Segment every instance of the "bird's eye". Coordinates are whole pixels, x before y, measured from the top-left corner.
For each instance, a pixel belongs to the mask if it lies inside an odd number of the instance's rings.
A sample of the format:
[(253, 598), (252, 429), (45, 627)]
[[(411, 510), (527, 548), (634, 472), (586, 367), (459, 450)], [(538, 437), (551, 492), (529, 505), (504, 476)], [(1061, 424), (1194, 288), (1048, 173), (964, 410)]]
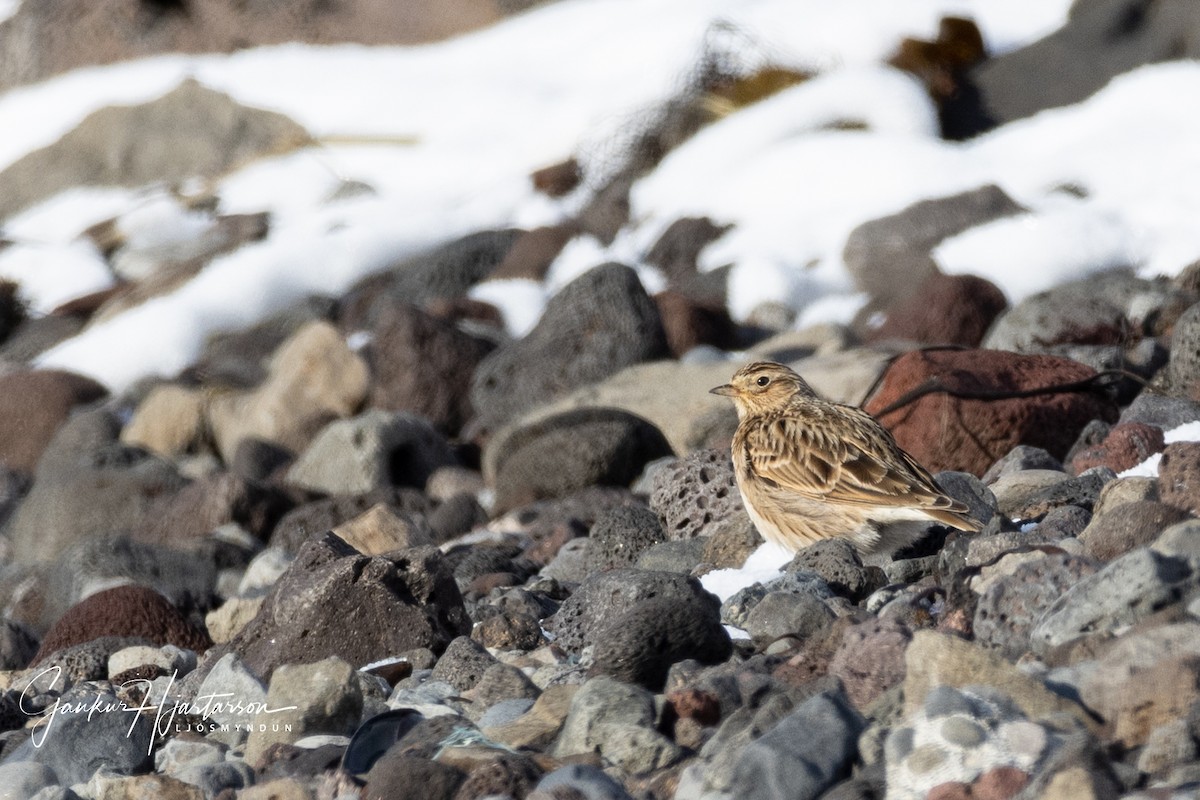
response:
[(758, 386), (767, 386), (770, 382), (770, 378), (767, 376), (760, 376), (756, 382)]

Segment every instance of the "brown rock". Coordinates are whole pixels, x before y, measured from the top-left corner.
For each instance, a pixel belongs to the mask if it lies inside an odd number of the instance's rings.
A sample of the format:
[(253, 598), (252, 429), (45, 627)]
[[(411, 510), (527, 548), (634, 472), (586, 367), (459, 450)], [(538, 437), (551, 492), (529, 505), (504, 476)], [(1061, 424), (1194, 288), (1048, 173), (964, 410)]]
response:
[(204, 432), (204, 393), (198, 390), (170, 384), (154, 388), (138, 406), (132, 418), (122, 431), (120, 439), (123, 443), (141, 447), (168, 458), (176, 457), (196, 451), (203, 440)]
[(373, 329), (374, 337), (366, 352), (373, 380), (369, 403), (371, 407), (389, 411), (404, 411), (422, 416), (444, 433), (457, 433), (473, 413), (469, 394), (471, 377), (479, 363), (493, 348), (492, 344), (461, 331), (452, 322), (439, 319), (409, 305), (379, 302)]
[(1151, 501), (1136, 501), (1118, 506), (1094, 517), (1077, 538), (1084, 544), (1088, 554), (1103, 561), (1109, 561), (1137, 547), (1149, 544), (1156, 540), (1165, 528), (1189, 518), (1188, 512), (1170, 505)]
[(905, 651), (912, 638), (912, 633), (905, 625), (891, 618), (872, 617), (866, 621), (847, 629), (842, 637), (840, 646), (829, 662), (829, 673), (840, 678), (849, 698), (856, 708), (864, 711), (883, 693), (905, 681)]
[(33, 4), (19, 8), (0, 43), (0, 50), (13, 53), (0, 72), (0, 88), (40, 79), (81, 66), (134, 59), (160, 53), (232, 52), (256, 46), (296, 41), (314, 43), (411, 44), (437, 40), (496, 22), (504, 10), (517, 10), (530, 3), (479, 0), (418, 0), (398, 5), (384, 0), (342, 0), (336, 3), (309, 2), (282, 4), (260, 0), (232, 3), (221, 0), (189, 0), (185, 2), (136, 2), (132, 0), (68, 0), (46, 4)]
[[(1065, 358), (985, 350), (914, 352), (901, 355), (886, 372), (880, 388), (863, 407), (878, 416), (900, 445), (931, 471), (956, 470), (982, 475), (992, 463), (1021, 443), (1040, 447), (1061, 459), (1086, 424), (1097, 417), (1112, 421), (1117, 413), (1110, 400), (1082, 391), (1050, 393), (1023, 397), (984, 399), (989, 395), (1037, 389), (1084, 381), (1097, 374), (1090, 368)], [(976, 399), (933, 390), (897, 409), (882, 413), (910, 392), (934, 385), (957, 393), (975, 395)]]
[(735, 343), (736, 327), (724, 307), (695, 301), (684, 294), (673, 290), (666, 290), (652, 297), (658, 308), (671, 354), (677, 358), (698, 345), (706, 344), (725, 350), (732, 349)]
[(1022, 791), (1029, 782), (1030, 778), (1029, 774), (1015, 767), (1007, 766), (1002, 766), (987, 770), (974, 781), (971, 788), (971, 796), (976, 800), (1009, 800)]
[(145, 541), (183, 547), (203, 542), (214, 529), (229, 523), (236, 523), (256, 537), (265, 540), (280, 519), (291, 507), (291, 501), (279, 490), (248, 481), (233, 473), (218, 473), (187, 485), (177, 492), (157, 500), (145, 516), (141, 525), (134, 532), (136, 537)]
[(720, 720), (720, 701), (715, 695), (699, 689), (691, 688), (686, 688), (670, 692), (665, 699), (677, 716), (682, 719), (695, 719), (704, 725), (709, 726), (717, 724)]
[(551, 197), (560, 197), (569, 193), (578, 185), (582, 178), (582, 173), (579, 163), (572, 158), (563, 162), (539, 169), (532, 173), (531, 180), (535, 189)]
[(732, 226), (715, 224), (710, 218), (683, 218), (671, 223), (645, 256), (646, 262), (660, 269), (672, 284), (680, 281), (697, 272), (699, 255), (706, 246), (724, 235)]
[(463, 771), (430, 759), (408, 754), (399, 748), (392, 748), (377, 761), (366, 776), (366, 785), (361, 794), (362, 800), (452, 800), (466, 776)]
[(55, 433), (76, 405), (94, 402), (107, 394), (107, 390), (93, 380), (68, 372), (52, 370), (37, 370), (10, 374), (0, 377), (0, 460), (12, 469), (27, 473), (33, 472), (41, 455)]
[(98, 592), (71, 607), (48, 631), (34, 660), (34, 665), (58, 650), (88, 642), (103, 636), (144, 637), (159, 646), (169, 644), (202, 653), (212, 645), (207, 633), (194, 627), (175, 606), (154, 590), (141, 586), (123, 586)]
[(1195, 515), (1200, 514), (1200, 443), (1190, 442), (1176, 442), (1165, 448), (1159, 466), (1158, 489), (1163, 502), (1185, 510)]
[(926, 800), (972, 800), (973, 797), (970, 785), (960, 782), (948, 782), (936, 785), (930, 789), (926, 796)]
[(988, 280), (971, 275), (943, 275), (939, 273), (928, 277), (916, 292), (886, 310), (886, 319), (881, 326), (869, 332), (867, 342), (895, 339), (909, 340), (930, 345), (958, 345), (977, 348), (993, 321), (1009, 306), (1002, 291)]
[(331, 532), (363, 554), (373, 556), (392, 551), (431, 544), (428, 530), (416, 525), (393, 512), (387, 505), (380, 503), (353, 519), (338, 525)]
[(536, 228), (523, 233), (517, 238), (504, 258), (488, 277), (493, 280), (501, 279), (524, 278), (541, 282), (555, 259), (566, 245), (578, 232), (577, 228), (569, 223), (553, 226)]
[(1161, 452), (1165, 446), (1163, 430), (1159, 427), (1140, 423), (1132, 422), (1117, 425), (1112, 428), (1100, 445), (1087, 448), (1077, 453), (1070, 462), (1071, 470), (1076, 474), (1097, 466), (1106, 466), (1117, 472), (1121, 472), (1139, 464), (1155, 453)]
[(322, 321), (307, 324), (286, 341), (274, 355), (267, 381), (255, 390), (221, 395), (210, 401), (208, 420), (220, 454), (227, 461), (231, 460), (239, 443), (247, 437), (275, 443), (298, 453), (323, 425), (334, 418), (350, 416), (360, 406), (368, 391), (369, 375), (366, 362), (350, 350), (332, 325)]

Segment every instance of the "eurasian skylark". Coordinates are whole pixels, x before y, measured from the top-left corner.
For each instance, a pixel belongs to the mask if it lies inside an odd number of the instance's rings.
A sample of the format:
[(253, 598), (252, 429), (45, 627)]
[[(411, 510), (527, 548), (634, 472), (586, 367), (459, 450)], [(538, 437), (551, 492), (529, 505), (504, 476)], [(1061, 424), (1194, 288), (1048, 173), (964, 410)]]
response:
[(944, 494), (928, 471), (897, 445), (891, 434), (866, 412), (854, 407), (825, 401), (795, 372), (781, 364), (759, 360), (738, 370), (729, 383), (709, 391), (733, 398), (740, 421), (731, 446), (736, 478), (746, 509), (759, 532), (767, 539), (793, 552), (823, 539), (846, 537), (863, 553), (890, 553), (917, 540), (932, 521), (961, 530), (979, 530), (980, 524), (968, 516), (968, 507)]

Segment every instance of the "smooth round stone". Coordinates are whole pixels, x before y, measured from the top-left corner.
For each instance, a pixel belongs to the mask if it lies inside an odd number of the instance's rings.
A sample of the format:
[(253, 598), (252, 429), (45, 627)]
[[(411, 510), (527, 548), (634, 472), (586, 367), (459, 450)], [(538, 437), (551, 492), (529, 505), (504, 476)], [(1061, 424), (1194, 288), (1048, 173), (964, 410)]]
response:
[(973, 709), (967, 698), (961, 693), (952, 687), (946, 686), (938, 686), (928, 692), (925, 699), (924, 704), (926, 715), (931, 718), (960, 714), (972, 715)]
[(897, 762), (904, 759), (911, 753), (914, 743), (914, 730), (906, 727), (897, 729), (886, 739), (885, 748), (888, 761)]
[(926, 774), (936, 769), (944, 763), (947, 757), (945, 751), (934, 745), (924, 745), (913, 750), (906, 761), (909, 768), (914, 774)]
[(984, 729), (972, 720), (961, 716), (953, 716), (944, 720), (941, 726), (941, 735), (946, 741), (964, 748), (970, 748), (978, 745), (987, 737)]
[(1018, 720), (1001, 725), (997, 731), (997, 738), (1006, 744), (1006, 749), (1013, 754), (1035, 760), (1040, 756), (1047, 744), (1047, 733), (1043, 727), (1035, 723), (1024, 720)]

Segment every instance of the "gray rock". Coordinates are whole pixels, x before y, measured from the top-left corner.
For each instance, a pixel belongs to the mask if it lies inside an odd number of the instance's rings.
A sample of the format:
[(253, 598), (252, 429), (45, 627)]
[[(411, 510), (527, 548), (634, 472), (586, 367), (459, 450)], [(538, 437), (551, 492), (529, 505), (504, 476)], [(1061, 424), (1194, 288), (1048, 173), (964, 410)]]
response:
[(882, 585), (882, 575), (879, 571), (866, 568), (854, 546), (842, 539), (831, 539), (818, 542), (800, 550), (784, 569), (788, 574), (800, 571), (815, 573), (821, 577), (832, 591), (856, 603)]
[(654, 545), (641, 553), (635, 565), (639, 569), (649, 571), (661, 571), (689, 575), (695, 567), (702, 562), (705, 545), (703, 538), (662, 542)]
[(815, 800), (838, 780), (847, 776), (856, 752), (857, 738), (866, 726), (865, 721), (840, 692), (826, 692), (816, 695), (803, 703), (766, 734), (746, 747), (739, 760), (733, 780), (739, 796), (748, 800)]
[(628, 610), (653, 598), (660, 598), (690, 608), (700, 615), (718, 614), (718, 602), (715, 597), (704, 590), (697, 579), (676, 574), (635, 569), (620, 569), (589, 576), (562, 605), (554, 616), (543, 622), (544, 628), (555, 637), (554, 643), (568, 653), (578, 654), (583, 648), (597, 643), (597, 635), (608, 626), (614, 615)]
[(1118, 423), (1137, 422), (1156, 426), (1165, 430), (1169, 430), (1191, 422), (1200, 421), (1200, 403), (1183, 397), (1170, 397), (1143, 391), (1123, 410)]
[(562, 767), (544, 776), (536, 787), (538, 792), (544, 792), (544, 798), (556, 797), (561, 793), (570, 798), (573, 791), (586, 800), (632, 800), (632, 798), (618, 782), (597, 767), (581, 764), (573, 764)]
[(4, 800), (17, 800), (21, 798), (29, 798), (46, 788), (56, 786), (60, 783), (54, 770), (45, 764), (32, 761), (11, 761), (0, 765), (0, 797)]
[(478, 643), (468, 636), (461, 636), (451, 641), (434, 668), (431, 678), (447, 682), (461, 692), (473, 688), (479, 681), (490, 667), (499, 662)]
[(1016, 473), (1027, 470), (1042, 470), (1063, 471), (1063, 464), (1048, 452), (1041, 448), (1028, 445), (1018, 445), (997, 461), (986, 471), (981, 480), (984, 484), (989, 486), (1001, 478)]
[[(309, 296), (301, 299), (245, 328), (215, 333), (206, 339), (203, 350), (192, 369), (204, 377), (206, 383), (250, 389), (266, 380), (269, 373), (268, 367), (272, 354), (303, 327), (315, 321), (327, 321), (332, 317), (336, 304), (331, 298)], [(247, 467), (252, 461), (258, 461), (259, 469), (273, 463), (276, 467), (292, 454), (275, 443), (250, 438), (249, 449), (242, 457), (242, 466)]]
[(248, 669), (237, 654), (230, 652), (218, 659), (198, 686), (191, 702), (200, 707), (202, 720), (214, 722), (219, 728), (208, 735), (210, 739), (228, 745), (235, 745), (245, 741), (255, 716), (254, 710), (267, 700), (267, 686)]
[(1005, 657), (1015, 661), (1031, 649), (1030, 634), (1036, 623), (1059, 597), (1085, 577), (1094, 574), (1100, 566), (1090, 559), (1072, 555), (1052, 553), (1020, 566), (1010, 575), (995, 580), (983, 593), (976, 606), (973, 627), (976, 639), (980, 644), (999, 650)]
[(1137, 547), (1148, 545), (1157, 539), (1163, 530), (1190, 517), (1186, 511), (1169, 505), (1152, 501), (1135, 501), (1104, 510), (1094, 515), (1087, 527), (1078, 535), (1079, 541), (1083, 543), (1089, 555), (1103, 561), (1108, 561)]
[(1036, 653), (1043, 655), (1053, 649), (1085, 636), (1101, 633), (1134, 623), (1177, 601), (1200, 582), (1186, 561), (1162, 555), (1146, 548), (1139, 548), (1113, 561), (1098, 573), (1083, 578), (1059, 597), (1039, 620), (1031, 632), (1031, 639)]
[[(1116, 344), (1126, 334), (1129, 324), (1125, 314), (1123, 299), (1137, 289), (1126, 283), (1149, 284), (1123, 271), (1117, 271), (1058, 286), (1027, 298), (1011, 308), (996, 321), (982, 343), (981, 347), (1027, 353), (1045, 353), (1054, 345), (1081, 343)], [(1114, 287), (1107, 291), (1103, 284), (1107, 279)]]
[[(22, 761), (32, 761), (48, 767), (61, 785), (86, 784), (99, 769), (118, 775), (136, 774), (150, 765), (153, 722), (148, 715), (139, 715), (134, 719), (122, 710), (122, 701), (110, 693), (96, 689), (94, 685), (85, 685), (65, 692), (58, 700), (58, 706), (52, 724), (43, 728), (6, 758), (6, 764)], [(101, 710), (89, 714), (94, 705)]]
[(331, 657), (318, 662), (296, 665), (283, 665), (274, 671), (267, 694), (267, 709), (258, 714), (246, 745), (245, 762), (256, 764), (270, 745), (280, 742), (292, 743), (314, 733), (350, 735), (360, 723), (364, 698), (352, 666), (339, 658)]
[(659, 515), (667, 538), (673, 540), (694, 538), (705, 534), (706, 527), (744, 509), (733, 471), (732, 461), (728, 453), (714, 450), (703, 450), (692, 453), (655, 473), (649, 506)]
[(154, 757), (155, 771), (175, 777), (186, 768), (208, 766), (225, 762), (226, 748), (216, 742), (189, 740), (176, 737), (169, 740), (157, 749)]
[(947, 495), (967, 505), (971, 517), (986, 526), (998, 512), (998, 504), (995, 496), (983, 481), (968, 473), (948, 471), (943, 471), (934, 476), (937, 483)]
[(622, 682), (607, 676), (598, 676), (588, 680), (573, 696), (567, 716), (552, 751), (556, 757), (599, 752), (613, 725), (653, 728), (656, 716), (653, 695), (645, 689)]
[(522, 670), (508, 664), (497, 663), (488, 667), (481, 677), (466, 695), (472, 703), (468, 708), (468, 715), (473, 719), (479, 720), (496, 705), (511, 703), (515, 701), (532, 703), (540, 694), (540, 690)]
[(1200, 302), (1189, 308), (1176, 322), (1172, 337), (1167, 373), (1173, 393), (1185, 396), (1200, 379)]
[(497, 433), (489, 442), (484, 456), (485, 473), (496, 490), (493, 513), (503, 513), (518, 506), (545, 499), (562, 497), (591, 486), (628, 486), (636, 480), (647, 463), (673, 453), (661, 431), (641, 417), (616, 408), (581, 408), (548, 416), (527, 424), (518, 423)]
[(940, 241), (984, 223), (1021, 212), (1025, 210), (994, 185), (987, 185), (968, 192), (914, 203), (898, 213), (863, 223), (849, 233), (843, 255), (847, 268), (859, 289), (888, 304), (906, 297), (928, 277), (937, 273), (938, 269), (930, 254)]
[(490, 705), (477, 721), (478, 726), (482, 730), (504, 726), (515, 721), (527, 712), (534, 704), (535, 700), (531, 698), (520, 697), (500, 700)]
[(656, 307), (643, 288), (633, 269), (612, 263), (595, 267), (568, 284), (547, 305), (537, 326), (525, 337), (490, 354), (480, 363), (473, 378), (471, 396), (480, 429), (495, 431), (506, 422), (536, 406), (561, 397), (576, 388), (598, 382), (625, 367), (668, 355), (667, 342)]
[(397, 414), (374, 410), (351, 419), (335, 421), (326, 426), (300, 456), (287, 474), (288, 482), (304, 488), (333, 495), (365, 494), (374, 490), (396, 485), (423, 487), (431, 474), (438, 468), (455, 465), (457, 461), (446, 440), (424, 419), (408, 414)]
[(806, 640), (818, 633), (831, 623), (835, 616), (830, 607), (812, 594), (781, 591), (773, 591), (767, 593), (746, 618), (745, 627), (758, 648), (765, 647), (777, 639), (788, 636)]
[(38, 642), (26, 626), (12, 619), (5, 619), (0, 624), (0, 670), (16, 670), (26, 668), (38, 650)]
[(589, 573), (615, 568), (633, 566), (641, 555), (651, 547), (664, 541), (662, 526), (658, 516), (646, 506), (634, 505), (615, 508), (607, 512), (599, 518), (589, 534), (591, 544), (588, 550), (587, 567)]
[(255, 783), (255, 771), (245, 762), (237, 759), (214, 764), (190, 765), (182, 768), (173, 776), (183, 782), (198, 787), (202, 791), (204, 797), (215, 797), (225, 790), (237, 790), (251, 786)]

